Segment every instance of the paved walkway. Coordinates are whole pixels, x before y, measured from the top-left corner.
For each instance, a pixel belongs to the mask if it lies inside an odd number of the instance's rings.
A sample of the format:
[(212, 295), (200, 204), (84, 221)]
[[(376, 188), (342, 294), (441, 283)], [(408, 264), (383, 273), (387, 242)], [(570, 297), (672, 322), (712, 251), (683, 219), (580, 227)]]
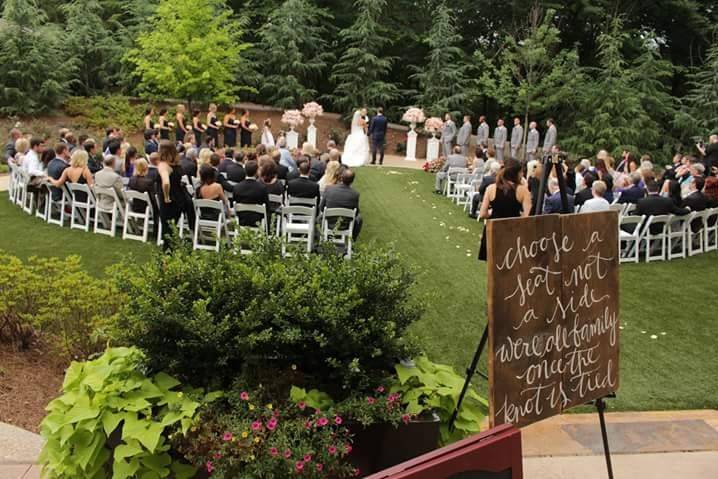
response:
[[(615, 479), (705, 479), (718, 477), (718, 411), (714, 410), (690, 411), (631, 413), (607, 413), (609, 442), (611, 446)], [(607, 478), (597, 414), (566, 414), (551, 418), (523, 429), (524, 478), (529, 479), (603, 479)], [(40, 477), (39, 467), (33, 466), (41, 447), (40, 436), (0, 423), (0, 479), (36, 479)]]

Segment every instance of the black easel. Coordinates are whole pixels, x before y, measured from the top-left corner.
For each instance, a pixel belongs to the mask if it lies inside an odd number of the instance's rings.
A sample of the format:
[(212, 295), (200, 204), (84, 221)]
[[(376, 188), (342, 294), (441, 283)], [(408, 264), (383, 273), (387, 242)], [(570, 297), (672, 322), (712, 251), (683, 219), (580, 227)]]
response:
[(605, 401), (606, 398), (615, 398), (615, 392), (607, 396), (598, 399), (592, 402), (596, 407), (599, 417), (603, 445), (606, 464), (609, 479), (613, 479), (613, 473), (612, 464), (608, 440), (606, 423), (604, 413), (607, 407)]
[(460, 410), (463, 401), (470, 385), (471, 380), (475, 374), (479, 374), (483, 378), (488, 379), (487, 375), (477, 370), (479, 360), (488, 340), (488, 323), (487, 323), (471, 363), (469, 367), (466, 371), (466, 378), (456, 405), (449, 422), (449, 431), (453, 432), (454, 428), (454, 424)]

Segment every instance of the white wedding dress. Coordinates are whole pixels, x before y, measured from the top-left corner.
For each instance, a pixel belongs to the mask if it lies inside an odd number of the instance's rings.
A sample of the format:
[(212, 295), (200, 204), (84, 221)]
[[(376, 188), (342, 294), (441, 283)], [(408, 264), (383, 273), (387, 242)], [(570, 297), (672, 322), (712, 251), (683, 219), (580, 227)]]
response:
[(354, 114), (351, 125), (351, 133), (346, 139), (342, 156), (342, 163), (347, 166), (352, 167), (356, 167), (361, 166), (367, 163), (369, 159), (369, 143), (368, 138), (360, 124), (361, 115), (357, 110)]

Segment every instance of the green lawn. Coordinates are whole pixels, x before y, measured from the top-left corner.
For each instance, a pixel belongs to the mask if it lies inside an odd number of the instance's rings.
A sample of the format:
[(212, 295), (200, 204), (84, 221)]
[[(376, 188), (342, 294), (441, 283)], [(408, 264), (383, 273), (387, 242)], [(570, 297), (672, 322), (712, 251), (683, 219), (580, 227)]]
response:
[[(482, 228), (448, 200), (432, 194), (433, 176), (417, 170), (371, 169), (364, 168), (358, 172), (356, 186), (361, 192), (361, 204), (364, 226), (360, 243), (366, 246), (395, 244), (396, 251), (419, 269), (419, 290), (429, 306), (424, 317), (412, 330), (434, 360), (451, 363), (461, 371), (468, 365), (486, 321), (486, 265), (475, 260)], [(641, 410), (718, 408), (718, 381), (715, 339), (718, 335), (718, 316), (713, 309), (718, 301), (718, 253), (670, 262), (621, 266), (621, 316), (624, 327), (621, 339), (621, 384), (617, 399), (611, 402), (612, 409)], [(47, 225), (22, 213), (3, 198), (0, 203), (0, 247), (19, 256), (80, 254), (90, 273), (100, 276), (105, 267), (132, 254), (141, 259), (146, 258), (153, 247)], [(649, 339), (654, 333), (659, 339)]]

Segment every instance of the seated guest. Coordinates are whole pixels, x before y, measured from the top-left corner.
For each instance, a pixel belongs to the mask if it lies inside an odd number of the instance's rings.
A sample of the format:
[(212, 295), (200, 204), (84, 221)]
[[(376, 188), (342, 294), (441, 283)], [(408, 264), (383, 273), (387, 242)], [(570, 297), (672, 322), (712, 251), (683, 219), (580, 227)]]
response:
[(198, 160), (197, 162), (198, 170), (203, 166), (207, 164), (210, 164), (210, 160), (213, 153), (211, 149), (207, 148), (202, 148), (199, 152)]
[[(284, 191), (284, 184), (278, 179), (275, 161), (265, 155), (259, 159), (259, 171), (260, 181), (264, 184), (267, 189), (268, 194), (275, 195), (283, 195)], [(282, 203), (272, 202), (269, 206), (271, 212), (274, 213), (278, 210)]]
[(278, 179), (286, 181), (289, 173), (289, 168), (281, 164), (281, 152), (275, 148), (271, 153), (271, 159), (275, 162), (277, 175)]
[[(64, 170), (69, 167), (70, 154), (66, 143), (58, 143), (55, 148), (55, 158), (50, 161), (47, 167), (47, 173), (50, 178), (57, 180), (60, 178)], [(62, 197), (62, 192), (60, 189), (53, 186), (51, 188), (53, 201), (59, 201)]]
[(328, 188), (338, 184), (340, 181), (341, 171), (342, 165), (337, 161), (329, 161), (326, 169), (324, 174), (318, 183), (319, 184), (320, 194), (324, 194), (324, 193)]
[[(630, 212), (631, 215), (636, 215), (655, 216), (672, 214), (680, 216), (687, 215), (690, 211), (686, 208), (682, 208), (676, 205), (671, 198), (660, 196), (660, 184), (654, 180), (647, 182), (648, 196), (641, 199), (636, 203), (636, 209)], [(652, 225), (651, 229), (651, 233), (656, 234), (660, 233), (662, 228), (660, 225)]]
[(230, 163), (226, 165), (226, 169), (227, 179), (232, 182), (238, 183), (244, 180), (246, 176), (244, 166), (245, 158), (245, 154), (240, 150), (235, 153), (234, 160)]
[(122, 168), (122, 162), (120, 158), (122, 154), (122, 143), (118, 140), (113, 140), (107, 145), (106, 153), (103, 157), (103, 166), (106, 166), (106, 162), (104, 160), (108, 157), (112, 157), (112, 167), (116, 172), (120, 172)]
[(155, 182), (159, 175), (158, 167), (160, 158), (159, 152), (156, 152), (149, 155), (149, 163), (147, 176), (151, 178)]
[[(81, 184), (86, 184), (91, 188), (94, 181), (93, 177), (87, 165), (88, 155), (85, 150), (77, 149), (72, 154), (70, 160), (70, 166), (64, 169), (60, 178), (56, 180), (51, 178), (49, 180), (54, 187), (59, 187), (67, 182)], [(87, 201), (87, 195), (84, 193), (79, 193), (74, 197), (79, 201)]]
[(702, 211), (708, 208), (708, 200), (703, 191), (705, 183), (705, 179), (701, 176), (696, 176), (689, 186), (689, 193), (682, 201), (681, 206), (685, 208), (690, 208), (691, 211)]
[(233, 186), (228, 180), (225, 175), (219, 172), (218, 167), (221, 161), (221, 157), (219, 154), (213, 153), (210, 157), (209, 165), (214, 169), (215, 173), (215, 179), (226, 191), (231, 192), (233, 191)]
[(185, 154), (181, 159), (180, 164), (182, 171), (183, 175), (187, 177), (187, 178), (191, 185), (191, 180), (197, 176), (197, 163), (198, 151), (195, 147), (190, 147)]
[(293, 156), (286, 146), (286, 139), (283, 137), (278, 140), (277, 145), (279, 151), (281, 156), (280, 159), (280, 164), (288, 168), (290, 173), (298, 171), (298, 167), (296, 162)]
[[(123, 184), (121, 176), (114, 169), (116, 158), (114, 155), (109, 155), (104, 158), (104, 168), (95, 174), (95, 184), (97, 187), (114, 189), (119, 200), (122, 196)], [(113, 198), (106, 195), (100, 195), (97, 200), (99, 205), (102, 209), (109, 210), (113, 208)], [(122, 205), (117, 206), (122, 207)]]
[(623, 204), (628, 203), (635, 204), (637, 201), (645, 196), (645, 190), (642, 186), (642, 177), (639, 172), (632, 172), (629, 177), (631, 184), (631, 186), (621, 191), (621, 194), (617, 202)]
[(120, 133), (118, 129), (114, 127), (110, 127), (106, 129), (106, 135), (103, 141), (102, 146), (102, 153), (104, 154), (107, 149), (109, 143), (114, 140), (120, 138)]
[[(268, 205), (269, 200), (267, 188), (264, 184), (257, 180), (258, 166), (257, 162), (253, 160), (247, 162), (245, 166), (246, 178), (241, 182), (234, 186), (233, 192), (233, 196), (235, 204), (261, 204)], [(262, 214), (250, 212), (242, 212), (237, 215), (238, 225), (245, 226), (256, 226), (263, 218)]]
[(485, 163), (486, 172), (482, 178), (477, 195), (473, 195), (472, 199), (472, 203), (469, 216), (473, 218), (478, 218), (479, 206), (488, 186), (495, 183), (497, 175), (501, 168), (500, 163), (494, 159), (490, 159)]
[[(134, 191), (141, 193), (148, 193), (156, 224), (157, 226), (159, 219), (155, 195), (155, 181), (148, 176), (149, 166), (147, 160), (140, 158), (136, 160), (133, 175), (129, 180), (128, 189)], [(131, 204), (132, 210), (137, 213), (144, 213), (146, 206), (144, 202), (138, 201)]]
[(9, 162), (15, 158), (17, 152), (15, 146), (16, 142), (22, 137), (22, 133), (18, 128), (13, 128), (10, 132), (10, 137), (4, 148), (3, 159), (7, 162)]
[[(221, 201), (224, 207), (225, 213), (229, 213), (229, 205), (226, 197), (222, 185), (216, 181), (216, 172), (212, 166), (208, 165), (203, 165), (200, 169), (200, 185), (195, 192), (195, 196), (199, 199)], [(200, 219), (207, 220), (217, 220), (220, 214), (215, 210), (202, 210), (200, 213)]]
[(706, 177), (704, 185), (703, 192), (707, 199), (709, 208), (713, 208), (718, 207), (718, 177), (712, 175), (707, 177)]
[(37, 137), (32, 137), (30, 141), (30, 146), (23, 159), (22, 164), (22, 169), (32, 177), (37, 178), (38, 181), (33, 180), (33, 184), (39, 181), (44, 181), (43, 179), (46, 175), (45, 168), (41, 161), (41, 156), (45, 149), (44, 140)]
[(135, 163), (138, 157), (138, 152), (136, 148), (130, 145), (128, 148), (124, 150), (124, 170), (125, 176), (129, 178), (133, 176), (134, 171)]
[(661, 196), (671, 199), (675, 205), (680, 207), (682, 203), (682, 190), (680, 182), (677, 180), (668, 180), (664, 182), (664, 183), (660, 193)]
[(601, 180), (597, 180), (592, 183), (591, 191), (593, 196), (592, 198), (585, 201), (581, 207), (580, 212), (585, 213), (608, 211), (610, 208), (610, 203), (604, 198), (607, 187), (606, 183)]
[(312, 181), (309, 176), (310, 170), (310, 160), (307, 158), (301, 160), (298, 166), (300, 175), (300, 177), (289, 181), (287, 190), (289, 196), (304, 198), (316, 198), (320, 196), (319, 186), (316, 182)]
[(222, 173), (226, 173), (227, 165), (233, 162), (234, 158), (234, 151), (231, 149), (225, 149), (223, 157), (218, 167), (218, 170)]
[(102, 169), (102, 162), (98, 155), (96, 142), (92, 139), (88, 139), (83, 143), (83, 147), (88, 154), (88, 167), (90, 171), (94, 174)]
[(156, 136), (156, 130), (152, 129), (148, 129), (144, 131), (144, 139), (145, 141), (144, 146), (145, 154), (148, 155), (155, 152), (159, 152), (159, 143)]
[(458, 168), (466, 168), (467, 158), (461, 154), (461, 147), (457, 145), (453, 149), (453, 154), (449, 155), (446, 161), (440, 171), (436, 173), (435, 180), (435, 193), (441, 193), (443, 183), (447, 178), (449, 168), (455, 167)]
[[(597, 176), (593, 173), (589, 171), (583, 174), (583, 183), (585, 186), (585, 188), (580, 190), (575, 196), (575, 202), (574, 200), (576, 206), (582, 206), (584, 202), (590, 200), (593, 196), (592, 187), (593, 183), (597, 180)], [(578, 181), (578, 175), (577, 178)]]
[[(549, 193), (544, 202), (543, 211), (544, 214), (562, 213), (562, 204), (558, 179), (552, 176), (548, 181), (548, 193)], [(574, 199), (573, 195), (567, 194), (568, 209), (569, 213), (574, 211)]]
[(311, 143), (305, 142), (302, 147), (302, 154), (310, 158), (310, 172), (309, 176), (312, 181), (318, 181), (323, 175), (326, 168), (326, 161), (328, 161), (328, 156), (321, 156)]
[(609, 204), (614, 201), (614, 196), (613, 191), (614, 187), (613, 170), (614, 159), (607, 155), (597, 159), (596, 164), (595, 172), (600, 180), (604, 182), (606, 186), (606, 190), (604, 194), (604, 197)]
[[(360, 194), (351, 187), (355, 177), (354, 172), (348, 168), (342, 170), (341, 178), (341, 182), (335, 186), (327, 189), (321, 201), (320, 207), (320, 211), (324, 211), (325, 208), (339, 208), (356, 209), (356, 214), (352, 236), (355, 241), (356, 240), (362, 228), (362, 219), (359, 213), (359, 200)], [(334, 227), (330, 223), (329, 228)]]

